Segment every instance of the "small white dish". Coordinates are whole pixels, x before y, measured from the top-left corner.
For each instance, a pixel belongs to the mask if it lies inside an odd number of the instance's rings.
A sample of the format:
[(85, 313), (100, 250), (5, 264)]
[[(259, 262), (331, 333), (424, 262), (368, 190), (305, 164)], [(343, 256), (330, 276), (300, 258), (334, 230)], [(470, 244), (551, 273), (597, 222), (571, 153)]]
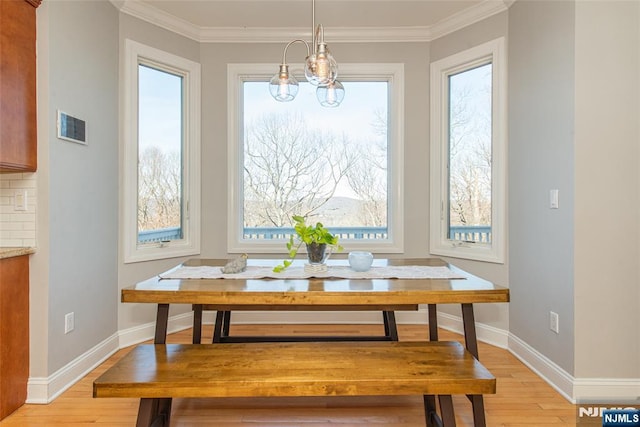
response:
[(348, 258), (349, 264), (351, 268), (355, 271), (360, 272), (364, 272), (368, 271), (371, 267), (373, 260), (373, 256), (372, 252), (360, 251), (349, 252)]

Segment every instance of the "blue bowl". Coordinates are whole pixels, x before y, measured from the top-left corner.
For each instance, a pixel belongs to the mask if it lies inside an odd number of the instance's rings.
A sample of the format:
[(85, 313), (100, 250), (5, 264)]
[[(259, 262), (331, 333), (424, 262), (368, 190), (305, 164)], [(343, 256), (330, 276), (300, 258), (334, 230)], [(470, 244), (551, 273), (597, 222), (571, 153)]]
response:
[(371, 252), (359, 251), (350, 252), (348, 256), (349, 266), (355, 271), (360, 272), (364, 272), (369, 270), (372, 264), (373, 260), (373, 255)]

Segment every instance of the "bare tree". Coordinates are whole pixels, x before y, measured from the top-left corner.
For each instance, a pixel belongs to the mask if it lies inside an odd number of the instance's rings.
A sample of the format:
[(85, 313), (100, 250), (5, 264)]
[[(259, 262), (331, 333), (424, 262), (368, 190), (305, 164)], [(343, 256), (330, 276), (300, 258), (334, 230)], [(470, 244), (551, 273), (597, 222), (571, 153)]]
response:
[(289, 226), (293, 215), (309, 216), (315, 213), (333, 197), (340, 183), (353, 164), (353, 156), (348, 148), (349, 143), (344, 137), (340, 139), (334, 135), (311, 129), (301, 116), (281, 115), (272, 114), (263, 116), (260, 120), (247, 126), (245, 133), (244, 168), (244, 217), (245, 226), (269, 226), (280, 227)]
[(360, 219), (363, 226), (387, 226), (387, 172), (388, 168), (387, 161), (387, 118), (385, 112), (376, 109), (371, 125), (374, 133), (381, 138), (377, 140), (361, 142), (355, 149), (356, 153), (356, 161), (347, 174), (348, 182), (352, 190), (362, 201), (360, 209)]
[(385, 226), (387, 223), (387, 175), (386, 150), (376, 144), (369, 145), (360, 145), (358, 151), (358, 160), (350, 170), (348, 176), (348, 181), (351, 188), (358, 196), (362, 200), (360, 218), (363, 226)]
[(166, 154), (157, 147), (148, 147), (139, 157), (138, 188), (138, 229), (142, 231), (176, 227), (180, 227), (181, 211), (181, 177), (180, 154), (176, 152)]
[(449, 177), (450, 225), (491, 225), (491, 171), (492, 163), (491, 140), (491, 119), (490, 112), (478, 107), (477, 98), (481, 96), (490, 96), (490, 88), (479, 88), (461, 87), (451, 91), (451, 100), (450, 130), (449, 139)]

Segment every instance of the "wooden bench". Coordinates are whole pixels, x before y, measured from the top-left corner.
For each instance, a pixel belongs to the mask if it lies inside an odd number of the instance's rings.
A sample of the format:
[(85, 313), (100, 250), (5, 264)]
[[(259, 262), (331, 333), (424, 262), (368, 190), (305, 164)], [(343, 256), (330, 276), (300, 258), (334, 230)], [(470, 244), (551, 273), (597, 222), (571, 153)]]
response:
[[(496, 379), (458, 342), (388, 342), (310, 342), (206, 344), (144, 344), (136, 347), (94, 381), (93, 396), (98, 398), (113, 397), (140, 398), (137, 426), (169, 426), (172, 398), (300, 396), (424, 395), (426, 425), (455, 426), (455, 420), (451, 394), (479, 395), (496, 393)], [(438, 395), (441, 417), (437, 415), (434, 395)]]

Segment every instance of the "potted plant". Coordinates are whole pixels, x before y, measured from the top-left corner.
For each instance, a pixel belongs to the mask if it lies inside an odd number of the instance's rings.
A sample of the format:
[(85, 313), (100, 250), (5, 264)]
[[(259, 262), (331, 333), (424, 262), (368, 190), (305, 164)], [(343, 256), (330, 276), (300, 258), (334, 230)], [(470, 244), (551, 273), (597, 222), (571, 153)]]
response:
[(343, 247), (338, 244), (338, 237), (329, 232), (319, 221), (315, 226), (307, 225), (304, 217), (296, 215), (292, 217), (295, 223), (294, 227), (296, 240), (292, 234), (286, 245), (290, 259), (284, 261), (273, 269), (274, 272), (282, 272), (291, 265), (303, 242), (306, 246), (308, 259), (310, 264), (323, 264), (327, 257), (326, 249), (330, 247), (330, 250), (342, 251)]

